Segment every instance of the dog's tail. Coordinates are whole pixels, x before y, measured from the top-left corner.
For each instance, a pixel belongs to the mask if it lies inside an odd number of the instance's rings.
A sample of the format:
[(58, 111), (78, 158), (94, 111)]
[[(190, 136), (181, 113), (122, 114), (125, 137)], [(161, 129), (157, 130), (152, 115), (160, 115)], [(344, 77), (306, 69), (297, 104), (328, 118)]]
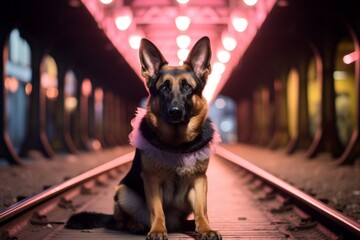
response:
[(115, 222), (113, 215), (100, 213), (92, 212), (81, 212), (75, 214), (70, 217), (65, 226), (65, 228), (72, 229), (84, 229), (103, 228), (112, 228)]

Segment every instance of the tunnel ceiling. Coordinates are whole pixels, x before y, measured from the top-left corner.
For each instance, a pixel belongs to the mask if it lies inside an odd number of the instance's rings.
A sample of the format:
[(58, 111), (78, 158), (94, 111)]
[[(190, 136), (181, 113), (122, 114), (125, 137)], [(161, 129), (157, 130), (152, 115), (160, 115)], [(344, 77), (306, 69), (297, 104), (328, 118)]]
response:
[(111, 89), (114, 93), (118, 93), (124, 98), (129, 101), (138, 101), (147, 94), (142, 82), (137, 74), (132, 69), (124, 58), (113, 45), (104, 32), (98, 25), (84, 5), (80, 1), (54, 0), (49, 1), (43, 0), (34, 0), (30, 1), (22, 0), (14, 0), (1, 3), (0, 12), (0, 20), (3, 26), (7, 26), (7, 31), (10, 32), (12, 28), (19, 28), (20, 32), (29, 43), (33, 51), (36, 49), (53, 56), (57, 62), (59, 69), (70, 69), (74, 70), (78, 78), (83, 78), (87, 77), (93, 80), (94, 84), (102, 86), (106, 89)]
[(197, 0), (96, 0), (81, 0), (102, 29), (122, 55), (138, 74), (140, 68), (138, 58), (138, 51), (140, 39), (144, 36), (157, 45), (171, 65), (177, 65), (186, 58), (188, 52), (198, 39), (204, 36), (210, 36), (213, 53), (212, 58), (212, 72), (204, 92), (204, 96), (209, 99), (224, 85), (234, 67), (237, 63), (262, 24), (267, 15), (273, 7), (275, 0), (211, 0), (205, 1)]
[(274, 80), (281, 78), (293, 67), (301, 68), (300, 63), (304, 63), (309, 56), (313, 54), (311, 48), (316, 47), (320, 52), (323, 45), (331, 38), (331, 41), (342, 38), (345, 35), (349, 35), (348, 25), (356, 31), (360, 31), (360, 23), (358, 15), (360, 8), (352, 1), (330, 0), (322, 1), (300, 0), (289, 0), (287, 1), (277, 1), (272, 10), (267, 17), (251, 43), (230, 75), (226, 85), (222, 89), (220, 93), (231, 97), (236, 100), (252, 97), (254, 90), (264, 86), (272, 90)]

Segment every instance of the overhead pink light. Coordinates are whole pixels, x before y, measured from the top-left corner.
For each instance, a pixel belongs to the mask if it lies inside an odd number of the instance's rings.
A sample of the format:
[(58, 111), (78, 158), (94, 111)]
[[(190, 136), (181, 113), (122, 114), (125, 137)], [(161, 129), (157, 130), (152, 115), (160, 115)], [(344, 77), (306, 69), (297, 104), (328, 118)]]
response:
[(132, 35), (132, 37), (131, 35), (129, 39), (129, 43), (131, 47), (131, 48), (136, 50), (139, 49), (141, 40), (143, 38), (139, 35)]
[(217, 53), (217, 59), (222, 63), (226, 63), (230, 60), (231, 56), (231, 55), (228, 51), (224, 50), (219, 50)]
[(212, 67), (212, 73), (215, 75), (222, 75), (224, 73), (225, 69), (226, 68), (224, 64), (220, 62), (215, 62)]
[(248, 25), (248, 22), (246, 18), (240, 17), (235, 17), (233, 18), (232, 19), (232, 24), (234, 28), (237, 32), (244, 32), (246, 29)]
[(180, 4), (186, 4), (190, 1), (188, 0), (178, 0), (176, 1)]
[(187, 49), (179, 49), (177, 53), (178, 57), (180, 60), (181, 61), (185, 61), (189, 53), (189, 50)]
[(100, 0), (101, 3), (105, 4), (109, 4), (113, 2), (113, 0)]
[(222, 38), (222, 40), (223, 46), (226, 50), (231, 51), (235, 49), (237, 45), (236, 39), (229, 35), (224, 35)]
[(348, 54), (343, 57), (343, 62), (346, 64), (350, 64), (359, 59), (359, 53), (357, 51), (353, 51), (355, 52), (352, 52)]
[(188, 48), (191, 42), (191, 38), (187, 35), (179, 35), (176, 40), (178, 47), (183, 49)]
[(82, 83), (82, 94), (85, 96), (89, 96), (91, 94), (92, 88), (92, 84), (90, 80), (88, 79), (84, 79)]
[(246, 5), (250, 6), (254, 6), (257, 2), (257, 0), (243, 0)]
[(124, 31), (128, 29), (131, 24), (132, 20), (132, 13), (131, 9), (127, 7), (123, 7), (117, 14), (117, 16), (115, 19), (115, 23), (118, 29), (122, 31)]
[(222, 75), (218, 75), (213, 73), (210, 74), (208, 78), (207, 83), (202, 93), (204, 97), (207, 101), (209, 103), (212, 99), (214, 96), (217, 86), (219, 83), (222, 77)]
[(177, 16), (175, 20), (177, 28), (179, 29), (177, 30), (183, 31), (187, 30), (191, 22), (191, 21), (190, 17), (186, 16)]

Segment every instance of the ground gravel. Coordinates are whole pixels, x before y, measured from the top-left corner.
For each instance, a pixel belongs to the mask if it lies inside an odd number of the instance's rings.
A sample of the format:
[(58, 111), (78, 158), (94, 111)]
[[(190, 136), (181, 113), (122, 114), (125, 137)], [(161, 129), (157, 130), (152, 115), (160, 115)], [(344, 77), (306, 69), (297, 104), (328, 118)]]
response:
[(31, 152), (31, 157), (27, 159), (23, 159), (23, 166), (0, 166), (0, 211), (2, 211), (23, 198), (32, 196), (51, 186), (58, 184), (66, 180), (114, 159), (132, 150), (132, 147), (127, 146), (125, 147), (118, 147), (101, 151), (87, 152), (82, 152), (78, 154), (58, 154), (51, 160), (44, 157), (39, 152)]

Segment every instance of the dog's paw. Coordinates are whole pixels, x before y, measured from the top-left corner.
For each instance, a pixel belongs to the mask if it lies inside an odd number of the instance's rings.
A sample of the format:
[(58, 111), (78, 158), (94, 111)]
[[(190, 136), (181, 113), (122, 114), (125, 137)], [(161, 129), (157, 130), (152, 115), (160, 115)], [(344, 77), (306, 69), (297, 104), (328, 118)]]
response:
[(220, 233), (216, 231), (211, 230), (206, 232), (200, 233), (199, 234), (199, 239), (202, 240), (222, 240), (222, 237)]
[(147, 234), (146, 240), (168, 240), (168, 236), (166, 231), (164, 232), (158, 232), (152, 231)]

